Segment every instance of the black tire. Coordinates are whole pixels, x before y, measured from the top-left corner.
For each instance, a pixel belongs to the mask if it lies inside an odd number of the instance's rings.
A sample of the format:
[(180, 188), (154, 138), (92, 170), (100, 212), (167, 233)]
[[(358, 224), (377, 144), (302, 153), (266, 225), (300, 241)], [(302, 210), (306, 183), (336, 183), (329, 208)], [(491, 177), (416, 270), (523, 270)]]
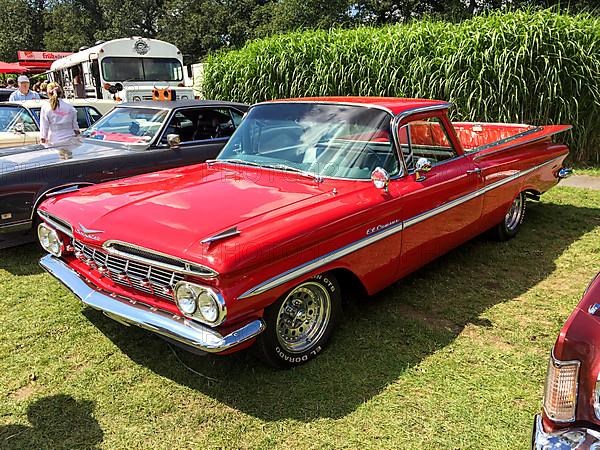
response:
[(341, 314), (341, 294), (339, 284), (333, 275), (326, 273), (314, 277), (301, 283), (285, 294), (265, 310), (264, 318), (266, 325), (265, 331), (258, 336), (255, 349), (259, 358), (267, 364), (273, 367), (282, 369), (301, 365), (316, 357), (325, 348), (329, 341), (334, 328)]
[(524, 192), (521, 192), (515, 197), (502, 221), (492, 230), (495, 238), (500, 241), (506, 241), (511, 239), (516, 236), (520, 229), (525, 216), (526, 208), (526, 197)]

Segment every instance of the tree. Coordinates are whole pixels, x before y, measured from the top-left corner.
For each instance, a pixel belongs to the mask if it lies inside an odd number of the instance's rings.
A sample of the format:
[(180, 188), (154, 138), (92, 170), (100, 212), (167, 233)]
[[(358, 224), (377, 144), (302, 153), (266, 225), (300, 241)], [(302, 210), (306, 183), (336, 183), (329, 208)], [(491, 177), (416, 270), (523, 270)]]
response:
[(100, 9), (102, 12), (102, 19), (105, 27), (96, 33), (96, 38), (101, 39), (112, 39), (135, 36), (139, 36), (151, 38), (156, 37), (159, 32), (159, 23), (160, 19), (165, 13), (164, 4), (165, 0), (98, 0)]
[(15, 61), (17, 58), (17, 50), (35, 49), (32, 44), (33, 39), (31, 10), (28, 4), (20, 0), (4, 0), (0, 11), (0, 28), (2, 31), (0, 34), (0, 60), (7, 61)]
[(102, 30), (102, 13), (96, 0), (61, 0), (53, 5), (46, 14), (45, 24), (47, 29), (44, 38), (44, 43), (45, 49), (52, 51), (76, 51), (82, 46), (89, 46), (95, 42), (95, 34)]

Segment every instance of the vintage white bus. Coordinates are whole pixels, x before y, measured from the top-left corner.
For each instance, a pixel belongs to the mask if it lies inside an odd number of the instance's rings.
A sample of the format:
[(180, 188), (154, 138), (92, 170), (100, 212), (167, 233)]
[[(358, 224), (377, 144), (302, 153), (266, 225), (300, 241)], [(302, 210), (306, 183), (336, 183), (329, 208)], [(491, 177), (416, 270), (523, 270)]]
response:
[(153, 89), (170, 89), (176, 99), (194, 99), (193, 89), (184, 86), (183, 56), (176, 46), (160, 40), (133, 37), (101, 42), (90, 48), (83, 48), (78, 52), (54, 61), (47, 75), (50, 80), (58, 82), (64, 89), (67, 97), (101, 98), (125, 101), (151, 100)]

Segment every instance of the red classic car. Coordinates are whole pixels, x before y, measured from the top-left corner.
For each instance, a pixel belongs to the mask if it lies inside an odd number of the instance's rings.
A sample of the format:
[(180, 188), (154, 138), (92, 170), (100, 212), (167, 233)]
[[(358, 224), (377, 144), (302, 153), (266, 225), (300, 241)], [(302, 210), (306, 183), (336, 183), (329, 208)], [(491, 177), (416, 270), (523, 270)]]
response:
[(577, 449), (600, 449), (600, 337), (597, 326), (600, 322), (600, 272), (590, 284), (586, 290), (583, 297), (562, 328), (551, 353), (548, 368), (542, 414), (535, 417), (533, 436), (533, 448), (537, 450), (552, 449), (566, 450)]
[(340, 313), (342, 296), (359, 288), (371, 295), (481, 232), (492, 229), (501, 240), (515, 236), (524, 218), (526, 198), (536, 199), (570, 172), (562, 166), (569, 148), (553, 142), (551, 136), (570, 127), (449, 122), (446, 113), (451, 104), (435, 100), (345, 97), (284, 100), (254, 104), (218, 158), (203, 164), (144, 175), (82, 189), (75, 193), (56, 196), (41, 204), (39, 238), (50, 254), (42, 258), (41, 265), (61, 281), (86, 304), (123, 323), (138, 325), (184, 346), (206, 352), (233, 352), (254, 344), (265, 362), (282, 367), (300, 364), (318, 355), (327, 343)]

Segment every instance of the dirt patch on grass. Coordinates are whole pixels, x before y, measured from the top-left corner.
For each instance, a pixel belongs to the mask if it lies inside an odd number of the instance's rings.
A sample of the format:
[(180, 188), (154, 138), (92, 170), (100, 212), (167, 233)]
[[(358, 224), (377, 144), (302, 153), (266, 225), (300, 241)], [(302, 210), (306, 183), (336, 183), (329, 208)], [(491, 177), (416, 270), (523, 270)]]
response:
[(433, 329), (443, 329), (454, 332), (460, 332), (461, 326), (446, 318), (437, 316), (429, 312), (419, 310), (408, 304), (401, 304), (396, 307), (401, 316), (421, 322)]
[(20, 401), (27, 400), (36, 390), (36, 384), (32, 382), (8, 394), (8, 396), (11, 400)]
[(482, 332), (481, 328), (472, 324), (468, 324), (462, 331), (461, 336), (467, 337), (471, 340), (476, 342), (481, 345), (492, 346), (502, 351), (508, 351), (512, 350), (513, 346), (494, 333), (488, 332)]

